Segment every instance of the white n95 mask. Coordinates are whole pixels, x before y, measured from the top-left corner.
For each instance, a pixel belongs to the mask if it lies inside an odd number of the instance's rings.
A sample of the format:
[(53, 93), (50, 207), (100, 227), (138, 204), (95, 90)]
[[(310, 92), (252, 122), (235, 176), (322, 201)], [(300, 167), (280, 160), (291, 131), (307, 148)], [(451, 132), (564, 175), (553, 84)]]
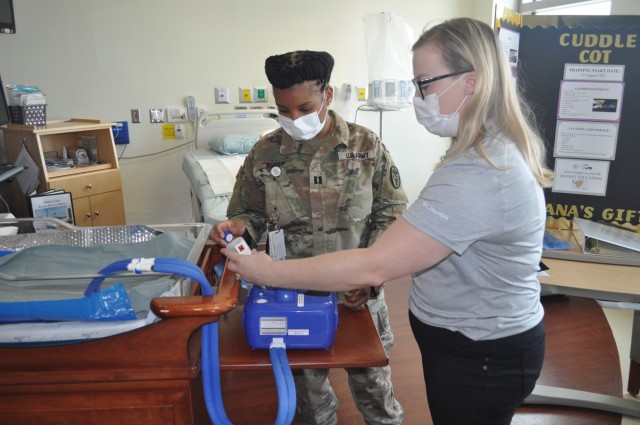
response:
[(459, 126), (459, 111), (469, 95), (466, 95), (454, 113), (450, 115), (442, 115), (440, 112), (438, 98), (444, 94), (460, 80), (460, 78), (439, 95), (434, 94), (430, 94), (422, 98), (418, 96), (414, 97), (413, 101), (415, 114), (418, 122), (424, 126), (430, 133), (444, 137), (457, 137)]
[(285, 132), (295, 140), (311, 140), (322, 130), (326, 122), (328, 115), (328, 111), (323, 122), (320, 121), (319, 115), (324, 103), (325, 98), (323, 92), (323, 99), (319, 110), (302, 116), (294, 120), (279, 114), (279, 122)]

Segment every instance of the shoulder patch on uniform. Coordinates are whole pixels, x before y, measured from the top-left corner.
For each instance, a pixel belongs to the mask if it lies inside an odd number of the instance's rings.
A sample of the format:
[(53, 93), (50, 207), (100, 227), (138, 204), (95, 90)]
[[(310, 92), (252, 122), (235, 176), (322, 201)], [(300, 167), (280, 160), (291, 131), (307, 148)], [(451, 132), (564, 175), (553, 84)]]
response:
[(390, 176), (391, 182), (394, 188), (397, 189), (399, 188), (401, 184), (401, 180), (399, 171), (397, 167), (393, 165), (390, 169)]

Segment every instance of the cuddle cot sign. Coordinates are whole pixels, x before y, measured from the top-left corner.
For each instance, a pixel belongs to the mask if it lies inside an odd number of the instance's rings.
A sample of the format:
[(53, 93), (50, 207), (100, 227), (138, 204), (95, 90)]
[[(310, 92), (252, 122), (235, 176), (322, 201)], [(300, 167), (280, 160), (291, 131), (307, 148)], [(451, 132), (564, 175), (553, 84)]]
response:
[(577, 59), (581, 63), (610, 63), (612, 53), (614, 49), (635, 49), (637, 45), (637, 34), (630, 34), (622, 35), (617, 33), (611, 34), (596, 34), (592, 33), (584, 34), (565, 32), (560, 35), (559, 40), (559, 46), (564, 47), (571, 46), (580, 49)]

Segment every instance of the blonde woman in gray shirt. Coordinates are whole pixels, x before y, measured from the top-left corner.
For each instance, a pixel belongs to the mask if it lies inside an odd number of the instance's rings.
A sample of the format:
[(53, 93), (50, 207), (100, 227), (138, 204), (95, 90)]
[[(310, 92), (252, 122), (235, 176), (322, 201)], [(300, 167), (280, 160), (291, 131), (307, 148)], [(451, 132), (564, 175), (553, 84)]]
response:
[(472, 19), (461, 18), (447, 21), (426, 31), (413, 46), (413, 63), (416, 91), (414, 102), (416, 118), (430, 133), (451, 138), (450, 146), (416, 201), (403, 217), (390, 226), (372, 246), (304, 259), (274, 262), (265, 254), (242, 256), (223, 250), (231, 262), (229, 268), (249, 281), (271, 286), (305, 289), (348, 290), (369, 286), (376, 286), (408, 274), (414, 276), (409, 301), (410, 323), (421, 353), (429, 407), (435, 425), (483, 424), (508, 425), (516, 409), (533, 389), (540, 372), (544, 356), (543, 308), (540, 302), (540, 288), (536, 275), (541, 253), (546, 213), (542, 187), (550, 186), (553, 174), (545, 167), (545, 146), (530, 122), (528, 110), (520, 98), (497, 35), (488, 25)]

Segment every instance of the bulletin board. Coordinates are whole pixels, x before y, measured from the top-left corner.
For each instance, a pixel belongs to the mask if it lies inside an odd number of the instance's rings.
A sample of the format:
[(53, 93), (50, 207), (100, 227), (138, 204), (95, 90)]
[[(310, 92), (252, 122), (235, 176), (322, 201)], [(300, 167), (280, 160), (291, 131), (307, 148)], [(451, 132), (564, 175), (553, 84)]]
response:
[[(626, 17), (625, 26), (606, 26), (608, 17), (598, 17), (600, 26), (571, 28), (566, 26), (550, 27), (524, 27), (520, 29), (518, 61), (516, 74), (526, 99), (533, 108), (547, 148), (547, 163), (555, 172), (556, 176), (553, 188), (545, 190), (548, 218), (567, 223), (575, 217), (639, 228), (640, 220), (640, 17)], [(631, 22), (639, 24), (632, 27)]]

